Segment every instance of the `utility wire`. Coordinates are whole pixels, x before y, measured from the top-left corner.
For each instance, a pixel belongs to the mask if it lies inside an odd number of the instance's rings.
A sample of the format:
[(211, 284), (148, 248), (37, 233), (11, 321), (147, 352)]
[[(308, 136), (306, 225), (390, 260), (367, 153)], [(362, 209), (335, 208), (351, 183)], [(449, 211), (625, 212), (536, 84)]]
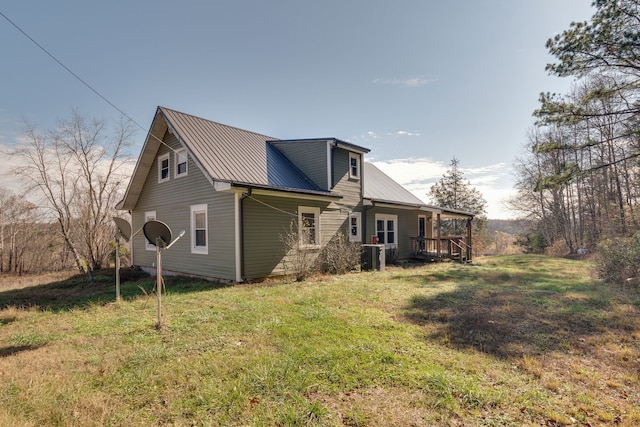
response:
[[(48, 56), (61, 66), (65, 70), (95, 94), (126, 118), (142, 130), (147, 131), (145, 128), (125, 112), (113, 103), (93, 87), (74, 72), (50, 52), (27, 33), (23, 30), (0, 10), (0, 15)], [(146, 133), (164, 145), (172, 151), (176, 152), (176, 150), (171, 147), (159, 138), (152, 134), (150, 130)]]
[[(147, 130), (121, 109), (104, 96), (97, 90), (75, 73), (55, 56), (22, 29), (3, 13), (0, 10), (0, 15), (41, 50), (57, 63), (65, 70), (104, 101), (134, 124), (144, 131)], [(251, 196), (247, 196), (251, 199), (269, 208), (294, 217), (298, 217), (295, 213), (288, 212), (268, 204)], [(159, 138), (152, 134), (150, 129), (147, 134), (164, 145), (172, 151), (176, 152), (176, 150), (171, 147)]]
[(249, 195), (247, 195), (247, 197), (267, 207), (280, 212), (297, 218), (298, 216), (299, 215), (283, 210), (278, 208), (267, 203), (257, 199)]

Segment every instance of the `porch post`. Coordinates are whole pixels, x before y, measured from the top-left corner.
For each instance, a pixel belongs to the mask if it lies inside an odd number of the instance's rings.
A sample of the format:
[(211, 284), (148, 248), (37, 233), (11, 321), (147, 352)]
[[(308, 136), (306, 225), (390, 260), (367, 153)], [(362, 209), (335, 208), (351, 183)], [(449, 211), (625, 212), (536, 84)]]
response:
[(437, 249), (437, 257), (439, 261), (441, 258), (441, 215), (442, 214), (438, 213), (436, 219), (437, 243), (436, 247)]
[(472, 260), (472, 237), (471, 239), (472, 233), (472, 218), (468, 218), (467, 221), (467, 259), (470, 263)]

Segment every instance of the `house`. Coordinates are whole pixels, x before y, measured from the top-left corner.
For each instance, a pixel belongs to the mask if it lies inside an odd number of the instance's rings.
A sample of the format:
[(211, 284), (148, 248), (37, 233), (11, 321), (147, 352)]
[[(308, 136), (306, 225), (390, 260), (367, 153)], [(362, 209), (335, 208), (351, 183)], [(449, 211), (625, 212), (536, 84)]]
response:
[[(304, 249), (318, 254), (341, 230), (352, 242), (368, 243), (373, 239), (384, 245), (390, 255), (398, 258), (455, 256), (470, 260), (470, 224), (472, 214), (427, 205), (363, 158), (370, 149), (334, 138), (282, 140), (218, 123), (159, 106), (124, 197), (117, 208), (131, 212), (132, 228), (137, 231), (146, 221), (154, 219), (166, 223), (176, 234), (182, 230), (187, 232), (163, 258), (163, 271), (240, 282), (247, 280), (283, 274), (287, 257), (281, 238), (293, 224), (305, 224), (300, 236)], [(131, 239), (132, 264), (155, 271), (155, 247), (140, 233)], [(439, 220), (456, 217), (468, 220), (468, 236), (439, 236)]]

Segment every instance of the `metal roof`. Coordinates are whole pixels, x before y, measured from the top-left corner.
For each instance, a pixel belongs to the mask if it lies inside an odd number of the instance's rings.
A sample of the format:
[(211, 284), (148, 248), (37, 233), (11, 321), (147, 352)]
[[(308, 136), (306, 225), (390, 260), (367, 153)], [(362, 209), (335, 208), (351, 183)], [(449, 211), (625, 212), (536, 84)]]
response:
[(158, 107), (124, 198), (118, 205), (118, 209), (129, 210), (134, 208), (140, 195), (147, 176), (151, 168), (165, 132), (170, 129), (187, 150), (192, 158), (211, 182), (219, 181), (241, 186), (249, 186), (321, 196), (337, 197), (330, 192), (322, 190), (271, 144), (266, 142), (275, 138), (244, 130), (162, 107)]
[(212, 179), (237, 184), (255, 185), (278, 188), (287, 188), (317, 192), (321, 190), (281, 153), (267, 141), (274, 138), (161, 107), (159, 110), (178, 139), (193, 155)]
[(387, 175), (371, 163), (364, 162), (364, 197), (372, 200), (385, 201), (392, 203), (398, 203), (402, 204), (423, 206), (425, 203)]
[[(171, 130), (211, 182), (221, 181), (238, 186), (248, 186), (320, 196), (340, 197), (318, 187), (294, 164), (272, 144), (281, 141), (272, 137), (226, 125), (159, 106), (124, 198), (119, 204), (118, 209), (130, 210), (134, 208), (166, 131)], [(414, 208), (464, 216), (474, 216), (470, 213), (427, 205), (422, 201), (373, 165), (364, 162), (364, 198), (372, 201), (407, 206)], [(322, 138), (356, 151), (367, 153), (369, 149), (333, 138)]]
[(463, 218), (474, 217), (473, 213), (455, 209), (451, 209), (427, 204), (406, 189), (371, 163), (364, 162), (364, 198), (378, 203), (407, 206), (422, 210), (440, 213), (446, 218)]

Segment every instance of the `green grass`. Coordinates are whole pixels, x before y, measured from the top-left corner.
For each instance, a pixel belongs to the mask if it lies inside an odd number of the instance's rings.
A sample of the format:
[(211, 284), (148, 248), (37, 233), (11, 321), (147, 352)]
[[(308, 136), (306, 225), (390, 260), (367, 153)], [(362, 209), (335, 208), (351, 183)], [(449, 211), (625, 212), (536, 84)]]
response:
[(111, 278), (105, 276), (90, 287), (80, 278), (0, 292), (0, 425), (244, 425), (261, 426), (496, 425), (640, 424), (640, 294), (637, 289), (610, 288), (593, 280), (586, 262), (531, 256), (484, 258), (471, 265), (441, 264), (331, 277), (316, 277), (300, 283), (277, 281), (231, 286), (221, 286), (184, 278), (166, 278), (167, 293), (163, 297), (163, 328), (157, 330), (153, 278), (122, 283), (123, 302), (115, 305)]

